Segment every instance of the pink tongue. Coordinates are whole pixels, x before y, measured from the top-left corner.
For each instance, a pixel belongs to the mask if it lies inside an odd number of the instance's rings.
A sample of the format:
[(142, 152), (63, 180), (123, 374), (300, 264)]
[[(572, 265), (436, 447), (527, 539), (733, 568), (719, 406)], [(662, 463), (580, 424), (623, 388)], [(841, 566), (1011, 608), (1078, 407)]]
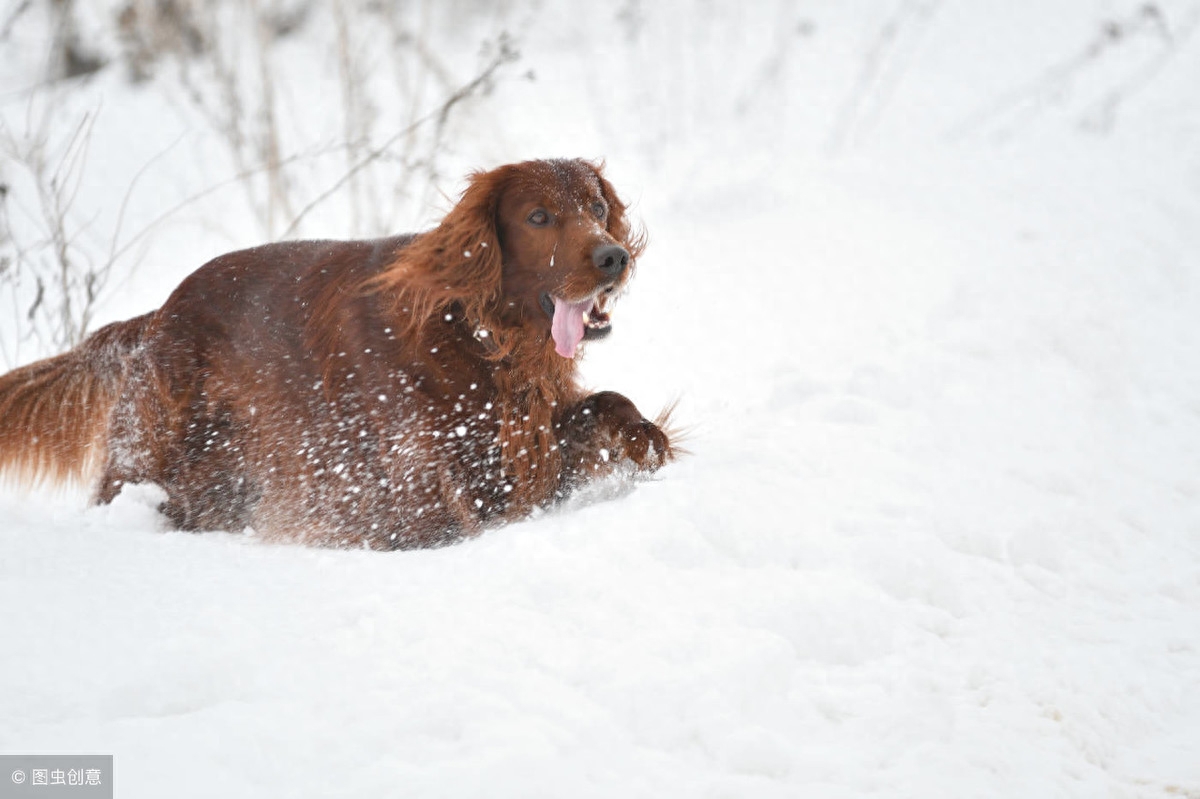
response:
[(573, 304), (554, 296), (554, 313), (552, 321), (552, 336), (556, 345), (556, 353), (565, 358), (573, 358), (579, 343), (584, 337), (584, 325), (583, 316), (590, 308), (593, 303), (589, 300)]

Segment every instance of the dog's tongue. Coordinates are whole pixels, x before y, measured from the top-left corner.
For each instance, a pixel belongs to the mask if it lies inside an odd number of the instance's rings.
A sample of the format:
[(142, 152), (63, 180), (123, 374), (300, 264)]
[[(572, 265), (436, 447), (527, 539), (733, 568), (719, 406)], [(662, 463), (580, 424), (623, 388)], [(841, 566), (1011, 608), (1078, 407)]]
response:
[(565, 358), (573, 358), (579, 343), (584, 337), (584, 323), (583, 314), (591, 308), (592, 301), (588, 300), (577, 303), (571, 303), (554, 296), (554, 313), (552, 321), (552, 336), (556, 346), (556, 353)]

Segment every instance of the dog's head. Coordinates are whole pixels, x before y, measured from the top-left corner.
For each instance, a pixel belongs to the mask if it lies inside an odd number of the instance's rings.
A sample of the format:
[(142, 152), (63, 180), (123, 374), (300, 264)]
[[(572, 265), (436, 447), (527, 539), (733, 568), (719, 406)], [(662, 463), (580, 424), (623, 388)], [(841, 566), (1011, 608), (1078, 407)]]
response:
[(578, 160), (535, 161), (504, 169), (496, 204), (495, 219), (504, 261), (502, 278), (505, 300), (524, 321), (538, 328), (548, 325), (557, 353), (566, 358), (574, 357), (580, 340), (602, 338), (612, 330), (608, 304), (630, 279), (635, 259), (643, 247), (639, 237), (633, 235), (622, 203), (597, 166)]
[[(426, 285), (436, 294), (429, 312), (454, 303), (461, 305), (470, 320), (482, 328), (553, 342), (554, 350), (564, 358), (573, 359), (582, 340), (604, 337), (611, 331), (610, 304), (630, 278), (645, 241), (627, 219), (626, 208), (598, 166), (582, 160), (528, 161), (474, 174), (462, 198), (437, 229), (427, 234), (427, 244), (406, 261), (408, 277)], [(437, 252), (428, 252), (431, 243), (437, 242)]]

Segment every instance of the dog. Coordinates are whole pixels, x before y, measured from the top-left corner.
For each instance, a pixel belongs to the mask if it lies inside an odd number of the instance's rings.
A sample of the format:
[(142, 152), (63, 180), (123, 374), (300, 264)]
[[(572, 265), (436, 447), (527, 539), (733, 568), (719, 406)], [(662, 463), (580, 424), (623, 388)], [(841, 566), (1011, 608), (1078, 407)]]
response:
[(577, 377), (577, 359), (584, 345), (611, 332), (611, 303), (627, 284), (646, 242), (599, 166), (582, 160), (539, 160), (474, 173), (457, 205), (430, 231), (373, 240), (280, 242), (219, 256), (189, 275), (158, 310), (101, 328), (73, 350), (0, 376), (0, 468), (29, 481), (95, 481), (95, 502), (110, 503), (127, 484), (155, 483), (166, 492), (160, 510), (177, 529), (192, 531), (253, 529), (265, 539), (327, 546), (395, 549), (444, 545), (554, 504), (589, 482), (615, 473), (636, 476), (652, 473), (676, 457), (666, 411), (651, 422), (621, 393), (584, 391)]

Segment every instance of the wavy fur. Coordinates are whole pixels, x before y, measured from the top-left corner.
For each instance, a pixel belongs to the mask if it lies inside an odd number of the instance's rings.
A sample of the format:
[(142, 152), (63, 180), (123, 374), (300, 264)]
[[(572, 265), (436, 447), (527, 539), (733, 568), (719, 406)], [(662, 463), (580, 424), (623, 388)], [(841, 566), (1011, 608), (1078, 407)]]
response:
[(145, 316), (103, 327), (72, 352), (45, 359), (0, 376), (0, 471), (24, 484), (89, 482), (103, 459), (109, 413), (120, 391), (125, 359), (135, 350), (147, 320)]

